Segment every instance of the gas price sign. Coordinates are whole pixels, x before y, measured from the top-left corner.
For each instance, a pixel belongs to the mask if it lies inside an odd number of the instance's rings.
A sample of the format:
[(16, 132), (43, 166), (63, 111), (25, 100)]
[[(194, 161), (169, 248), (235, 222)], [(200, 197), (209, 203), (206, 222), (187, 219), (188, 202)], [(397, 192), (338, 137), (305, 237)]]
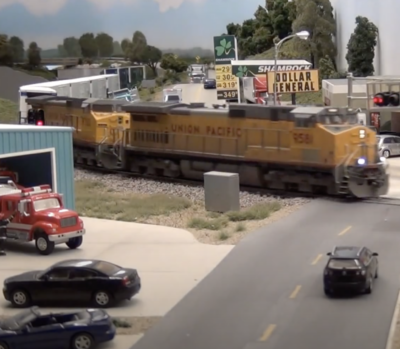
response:
[(216, 81), (217, 97), (219, 100), (232, 99), (238, 99), (238, 81), (237, 83), (238, 78), (232, 74), (232, 65), (216, 65), (215, 67), (216, 77)]

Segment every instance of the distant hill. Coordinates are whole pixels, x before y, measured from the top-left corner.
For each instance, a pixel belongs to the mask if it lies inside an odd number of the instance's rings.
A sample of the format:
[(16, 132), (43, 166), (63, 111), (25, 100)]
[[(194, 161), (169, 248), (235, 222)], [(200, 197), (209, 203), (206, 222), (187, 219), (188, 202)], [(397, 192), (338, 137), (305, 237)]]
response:
[(42, 50), (41, 53), (41, 57), (44, 58), (48, 59), (49, 58), (60, 58), (58, 49), (54, 48), (56, 49), (50, 49)]
[(214, 55), (213, 51), (209, 49), (205, 49), (200, 47), (193, 47), (195, 48), (187, 49), (163, 49), (162, 52), (165, 53), (171, 53), (175, 54), (180, 57), (184, 58), (191, 57), (197, 57), (195, 56), (204, 57), (213, 57)]
[[(165, 53), (171, 53), (175, 54), (180, 57), (185, 58), (192, 58), (198, 56), (205, 58), (203, 57), (213, 57), (214, 55), (213, 51), (209, 49), (205, 49), (200, 47), (193, 47), (195, 48), (187, 49), (163, 49), (162, 52)], [(41, 53), (41, 57), (46, 59), (51, 58), (58, 58), (60, 57), (59, 52), (57, 48), (53, 48), (55, 49), (50, 49), (42, 50)]]

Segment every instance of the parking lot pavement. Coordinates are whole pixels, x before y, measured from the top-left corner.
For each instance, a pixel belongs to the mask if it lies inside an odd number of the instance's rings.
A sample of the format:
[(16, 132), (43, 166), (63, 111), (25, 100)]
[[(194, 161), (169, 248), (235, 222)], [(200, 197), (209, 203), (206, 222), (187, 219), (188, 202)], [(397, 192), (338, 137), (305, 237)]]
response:
[[(163, 316), (187, 293), (213, 269), (231, 250), (234, 246), (220, 245), (221, 246), (201, 244), (187, 231), (180, 229), (142, 224), (83, 218), (87, 231), (82, 246), (77, 250), (70, 250), (64, 245), (58, 245), (52, 255), (46, 256), (38, 255), (33, 244), (7, 243), (7, 256), (0, 258), (0, 282), (10, 276), (30, 270), (36, 270), (44, 269), (61, 260), (79, 258), (92, 258), (104, 260), (127, 267), (136, 268), (142, 279), (142, 291), (130, 301), (125, 302), (114, 308), (108, 309), (109, 315), (122, 317), (139, 316)], [(8, 302), (0, 296), (0, 315), (14, 315), (18, 310), (11, 308)], [(117, 338), (118, 349), (125, 349), (125, 342), (129, 342), (128, 349), (132, 345), (129, 338), (133, 341), (137, 336), (121, 336)], [(65, 309), (49, 308), (45, 311), (65, 311)], [(108, 344), (104, 349), (113, 348), (115, 344)]]

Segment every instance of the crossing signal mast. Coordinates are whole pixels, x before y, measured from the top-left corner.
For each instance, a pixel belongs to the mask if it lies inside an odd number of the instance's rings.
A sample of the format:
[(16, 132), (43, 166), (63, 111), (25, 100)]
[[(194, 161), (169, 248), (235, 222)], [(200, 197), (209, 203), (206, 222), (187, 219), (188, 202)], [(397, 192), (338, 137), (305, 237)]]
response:
[[(391, 119), (392, 131), (396, 132), (400, 132), (400, 122), (396, 122), (400, 119), (400, 77), (383, 76), (381, 77), (371, 77), (355, 78), (350, 72), (347, 76), (348, 82), (348, 107), (351, 108), (354, 100), (365, 100), (366, 118), (368, 124), (375, 127), (379, 131), (381, 124), (381, 116), (387, 121)], [(360, 80), (366, 83), (366, 92), (365, 96), (355, 96), (353, 93), (353, 83)]]

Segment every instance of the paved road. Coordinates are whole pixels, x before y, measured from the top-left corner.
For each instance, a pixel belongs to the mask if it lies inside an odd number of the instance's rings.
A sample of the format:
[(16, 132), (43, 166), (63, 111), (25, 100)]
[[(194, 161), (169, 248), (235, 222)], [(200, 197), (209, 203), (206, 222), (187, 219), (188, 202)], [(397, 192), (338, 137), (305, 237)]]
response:
[[(138, 349), (174, 349), (178, 348), (199, 349), (209, 348), (218, 349), (278, 349), (287, 348), (308, 349), (313, 348), (336, 349), (384, 349), (398, 292), (400, 271), (398, 252), (400, 241), (398, 213), (400, 207), (363, 203), (345, 203), (316, 200), (309, 204), (286, 220), (280, 221), (251, 235), (241, 243), (194, 289), (157, 325), (148, 332), (133, 348)], [(329, 299), (324, 296), (322, 284), (322, 271), (327, 254), (335, 245), (364, 244), (380, 254), (380, 277), (377, 281), (373, 294), (347, 299)]]
[[(210, 107), (214, 104), (223, 104), (226, 102), (222, 100), (217, 101), (217, 93), (215, 89), (211, 89), (207, 90), (204, 89), (203, 84), (180, 84), (174, 86), (177, 88), (182, 88), (183, 92), (183, 103), (200, 103), (202, 102), (206, 104), (206, 106)], [(215, 70), (209, 70), (209, 78), (215, 78)]]
[(47, 81), (44, 78), (27, 74), (19, 71), (14, 70), (8, 67), (0, 67), (0, 82), (1, 80), (0, 89), (0, 98), (10, 100), (16, 103), (19, 101), (19, 95), (18, 93), (20, 86), (38, 83)]

